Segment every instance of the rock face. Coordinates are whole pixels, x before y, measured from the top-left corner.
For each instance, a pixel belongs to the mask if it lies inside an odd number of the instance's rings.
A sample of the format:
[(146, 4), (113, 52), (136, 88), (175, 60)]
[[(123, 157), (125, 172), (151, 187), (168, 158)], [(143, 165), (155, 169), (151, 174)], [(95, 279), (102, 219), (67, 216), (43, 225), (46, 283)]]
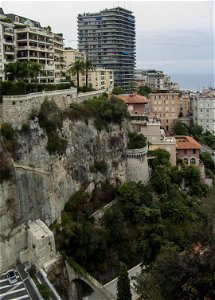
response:
[[(129, 126), (126, 121), (121, 125), (111, 125), (109, 131), (103, 130), (98, 132), (94, 126), (94, 121), (90, 119), (87, 124), (82, 121), (71, 121), (67, 119), (64, 121), (62, 131), (58, 134), (67, 140), (68, 144), (65, 155), (49, 155), (46, 149), (47, 139), (47, 135), (39, 126), (36, 120), (30, 123), (30, 133), (26, 134), (20, 132), (18, 135), (18, 142), (21, 146), (17, 154), (20, 159), (13, 163), (13, 177), (11, 181), (0, 183), (0, 262), (4, 260), (4, 264), (0, 263), (0, 270), (4, 269), (15, 263), (19, 256), (19, 252), (27, 246), (26, 226), (29, 220), (32, 221), (39, 219), (43, 221), (48, 226), (55, 221), (60, 221), (61, 213), (70, 196), (75, 192), (85, 183), (89, 192), (94, 188), (95, 184), (101, 181), (108, 180), (115, 182), (121, 182), (125, 181), (126, 175), (126, 160), (123, 154), (127, 144), (127, 133)], [(95, 162), (100, 162), (105, 161), (108, 170), (103, 175), (101, 172), (93, 173), (91, 172)]]

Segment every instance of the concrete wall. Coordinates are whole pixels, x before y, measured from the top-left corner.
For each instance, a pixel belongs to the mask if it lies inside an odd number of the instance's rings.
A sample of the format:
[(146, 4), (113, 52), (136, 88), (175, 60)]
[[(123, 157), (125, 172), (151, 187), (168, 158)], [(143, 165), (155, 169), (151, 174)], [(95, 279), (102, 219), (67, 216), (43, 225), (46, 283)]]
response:
[(151, 143), (159, 143), (161, 139), (160, 126), (161, 125), (160, 122), (156, 122), (152, 123), (150, 122), (148, 122), (144, 125), (140, 125), (140, 132), (146, 137), (148, 142)]
[(41, 220), (37, 220), (33, 222), (29, 221), (28, 225), (27, 227), (24, 223), (18, 227), (14, 231), (14, 235), (10, 238), (4, 241), (0, 242), (0, 272), (4, 271), (19, 261), (24, 262), (28, 261), (32, 263), (36, 263), (40, 267), (42, 267), (44, 263), (48, 262), (56, 256), (55, 243), (53, 234), (47, 226)]

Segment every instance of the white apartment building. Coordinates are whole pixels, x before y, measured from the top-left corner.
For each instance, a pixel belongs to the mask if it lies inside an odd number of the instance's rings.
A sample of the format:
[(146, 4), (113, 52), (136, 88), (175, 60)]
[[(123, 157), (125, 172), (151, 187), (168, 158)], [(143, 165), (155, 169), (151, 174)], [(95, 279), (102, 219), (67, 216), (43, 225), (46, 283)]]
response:
[(65, 65), (63, 53), (63, 35), (52, 33), (50, 27), (44, 28), (40, 27), (40, 23), (14, 14), (7, 14), (6, 16), (1, 8), (0, 13), (0, 47), (1, 51), (0, 79), (5, 80), (5, 64), (18, 60), (21, 61), (32, 61), (40, 63), (43, 67), (43, 68), (38, 77), (38, 82), (44, 83), (53, 82), (57, 82), (65, 78)]
[(193, 122), (198, 124), (198, 125), (202, 126), (204, 131), (209, 131), (213, 134), (215, 135), (215, 90), (206, 90), (194, 97), (192, 105), (193, 109)]
[(5, 66), (7, 63), (14, 62), (16, 58), (15, 43), (14, 24), (8, 22), (6, 18), (2, 13), (2, 10), (0, 10), (0, 81), (6, 80), (5, 79)]
[(171, 77), (170, 76), (163, 73), (163, 71), (151, 70), (137, 70), (139, 69), (135, 70), (134, 78), (134, 82), (135, 82), (137, 87), (141, 86), (142, 85), (146, 85), (152, 89), (152, 91), (163, 90), (175, 90), (175, 91), (179, 90), (179, 85), (171, 81)]

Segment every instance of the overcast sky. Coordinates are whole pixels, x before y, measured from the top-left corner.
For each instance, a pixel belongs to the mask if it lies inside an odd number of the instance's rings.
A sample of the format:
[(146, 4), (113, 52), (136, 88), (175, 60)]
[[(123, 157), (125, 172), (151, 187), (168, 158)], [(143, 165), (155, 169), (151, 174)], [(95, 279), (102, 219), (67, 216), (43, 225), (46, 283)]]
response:
[(214, 2), (206, 0), (202, 1), (154, 1), (149, 1), (1, 1), (1, 5), (5, 13), (14, 13), (40, 22), (42, 26), (51, 26), (53, 32), (62, 32), (65, 39), (65, 46), (70, 46), (77, 49), (77, 14), (87, 12), (97, 12), (103, 9), (119, 6), (132, 10), (136, 19), (136, 50), (137, 54), (136, 61), (137, 68), (151, 68), (160, 69), (167, 73), (214, 73)]

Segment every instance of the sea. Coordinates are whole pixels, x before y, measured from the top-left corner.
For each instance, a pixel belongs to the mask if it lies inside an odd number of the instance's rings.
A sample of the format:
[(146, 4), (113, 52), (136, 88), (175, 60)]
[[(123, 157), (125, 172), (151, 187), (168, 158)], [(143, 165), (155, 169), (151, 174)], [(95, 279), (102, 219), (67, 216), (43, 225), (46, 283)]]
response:
[(171, 81), (179, 84), (180, 89), (184, 90), (188, 90), (196, 92), (211, 87), (211, 88), (215, 88), (215, 78), (214, 73), (204, 73), (200, 74), (196, 73), (192, 74), (185, 73), (185, 74), (178, 73), (176, 74), (167, 74), (171, 76)]

